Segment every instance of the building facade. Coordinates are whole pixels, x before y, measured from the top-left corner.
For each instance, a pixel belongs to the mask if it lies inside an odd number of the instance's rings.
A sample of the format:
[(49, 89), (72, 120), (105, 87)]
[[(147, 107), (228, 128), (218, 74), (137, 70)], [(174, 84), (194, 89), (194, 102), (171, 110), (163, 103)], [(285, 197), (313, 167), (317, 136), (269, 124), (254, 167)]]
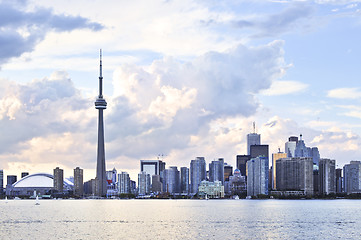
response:
[(268, 158), (259, 156), (260, 157), (253, 158), (249, 161), (247, 163), (247, 170), (248, 174), (247, 177), (247, 195), (250, 196), (256, 196), (260, 194), (268, 194), (269, 168), (268, 162)]
[(205, 180), (203, 180), (199, 186), (198, 191), (198, 193), (200, 197), (217, 198), (223, 198), (224, 196), (224, 186), (223, 186), (221, 181), (210, 182)]
[(216, 161), (212, 161), (209, 165), (209, 180), (210, 182), (221, 181), (222, 185), (224, 184), (224, 159), (222, 158), (220, 158)]
[(190, 167), (190, 181), (191, 186), (190, 190), (193, 195), (197, 193), (198, 192), (198, 188), (201, 182), (201, 181), (206, 180), (207, 173), (206, 170), (206, 163), (204, 157), (198, 157), (194, 160), (191, 160)]
[(150, 174), (149, 174), (145, 172), (140, 172), (138, 175), (138, 194), (144, 196), (144, 195), (148, 195), (150, 193), (151, 181)]
[(174, 166), (170, 167), (169, 168), (169, 169), (164, 170), (163, 175), (163, 188), (164, 192), (167, 192), (174, 195), (175, 194), (179, 194), (180, 192), (180, 181), (179, 183), (180, 178), (178, 169)]
[(54, 182), (54, 190), (58, 192), (63, 192), (63, 184), (64, 180), (63, 173), (63, 169), (61, 169), (58, 167), (57, 167), (53, 170)]
[(79, 196), (83, 196), (84, 192), (83, 172), (83, 169), (76, 167), (74, 170), (74, 195)]
[(279, 153), (273, 153), (272, 156), (272, 189), (276, 189), (276, 167), (277, 169), (276, 162), (277, 160), (283, 158), (287, 158), (287, 153), (277, 152)]
[(251, 159), (251, 156), (249, 155), (237, 155), (236, 158), (236, 162), (237, 168), (235, 169), (239, 169), (242, 176), (247, 176), (247, 170), (246, 172), (247, 167), (245, 166), (247, 166), (247, 162)]
[(180, 172), (180, 192), (184, 194), (189, 194), (189, 168), (185, 167), (181, 167)]
[(319, 175), (318, 173), (319, 179), (319, 189), (318, 187), (319, 194), (323, 195), (327, 194), (336, 193), (336, 162), (335, 160), (325, 159), (320, 159), (319, 162)]
[(343, 169), (344, 175), (344, 192), (348, 194), (357, 193), (361, 193), (361, 162), (359, 161), (350, 161), (350, 164), (346, 164)]
[(312, 158), (283, 158), (276, 161), (276, 185), (278, 191), (298, 191), (302, 192), (307, 195), (312, 195), (314, 190), (313, 181), (313, 162)]
[(247, 155), (251, 155), (250, 151), (250, 147), (253, 145), (260, 145), (261, 143), (261, 135), (256, 133), (249, 133), (251, 134), (247, 134)]
[(117, 184), (118, 192), (121, 194), (127, 194), (131, 193), (130, 178), (129, 174), (126, 172), (120, 172), (122, 173), (118, 174), (118, 179)]

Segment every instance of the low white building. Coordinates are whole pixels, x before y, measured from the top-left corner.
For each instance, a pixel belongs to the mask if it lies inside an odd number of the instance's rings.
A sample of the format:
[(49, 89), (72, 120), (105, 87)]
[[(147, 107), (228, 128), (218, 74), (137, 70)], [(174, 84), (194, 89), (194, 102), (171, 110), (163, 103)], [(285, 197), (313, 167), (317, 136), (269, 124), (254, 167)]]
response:
[(209, 198), (223, 198), (224, 196), (224, 186), (223, 186), (221, 181), (210, 182), (203, 180), (198, 188), (198, 195), (201, 196), (206, 196)]

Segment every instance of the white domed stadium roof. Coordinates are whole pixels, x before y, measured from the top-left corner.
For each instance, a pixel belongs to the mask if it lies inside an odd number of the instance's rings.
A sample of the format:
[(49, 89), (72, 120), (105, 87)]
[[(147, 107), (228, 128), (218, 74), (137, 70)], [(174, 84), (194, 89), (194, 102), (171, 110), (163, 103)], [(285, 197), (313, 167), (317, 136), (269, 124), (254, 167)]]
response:
[[(12, 185), (13, 187), (18, 188), (33, 188), (35, 187), (40, 188), (38, 187), (45, 188), (52, 188), (53, 186), (53, 175), (45, 173), (38, 173), (34, 174), (28, 175), (18, 181)], [(64, 185), (67, 187), (72, 185), (72, 183), (68, 181), (64, 181)]]

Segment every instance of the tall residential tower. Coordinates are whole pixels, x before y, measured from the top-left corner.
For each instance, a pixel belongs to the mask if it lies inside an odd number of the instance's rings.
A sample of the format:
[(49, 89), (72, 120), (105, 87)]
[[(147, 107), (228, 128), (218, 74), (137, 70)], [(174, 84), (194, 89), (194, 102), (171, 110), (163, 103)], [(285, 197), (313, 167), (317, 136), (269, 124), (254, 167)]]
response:
[(96, 183), (96, 195), (99, 196), (105, 196), (107, 192), (106, 172), (105, 161), (104, 138), (103, 110), (105, 110), (106, 109), (107, 103), (103, 97), (102, 90), (102, 83), (103, 79), (102, 74), (102, 53), (100, 49), (100, 65), (99, 88), (99, 95), (96, 100), (95, 103), (95, 108), (99, 111), (98, 118), (98, 137), (97, 160)]

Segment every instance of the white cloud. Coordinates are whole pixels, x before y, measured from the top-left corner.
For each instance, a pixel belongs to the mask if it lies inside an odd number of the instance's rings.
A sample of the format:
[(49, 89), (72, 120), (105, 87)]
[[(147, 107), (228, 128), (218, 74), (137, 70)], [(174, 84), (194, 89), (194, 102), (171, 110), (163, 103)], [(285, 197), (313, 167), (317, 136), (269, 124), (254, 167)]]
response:
[(305, 91), (308, 87), (308, 85), (304, 83), (295, 81), (280, 81), (276, 80), (278, 81), (274, 81), (269, 89), (263, 90), (261, 93), (262, 95), (271, 96), (285, 95), (290, 94), (299, 93)]
[(356, 99), (361, 98), (361, 90), (358, 88), (340, 88), (336, 89), (333, 89), (328, 91), (327, 96), (331, 98), (344, 99)]

